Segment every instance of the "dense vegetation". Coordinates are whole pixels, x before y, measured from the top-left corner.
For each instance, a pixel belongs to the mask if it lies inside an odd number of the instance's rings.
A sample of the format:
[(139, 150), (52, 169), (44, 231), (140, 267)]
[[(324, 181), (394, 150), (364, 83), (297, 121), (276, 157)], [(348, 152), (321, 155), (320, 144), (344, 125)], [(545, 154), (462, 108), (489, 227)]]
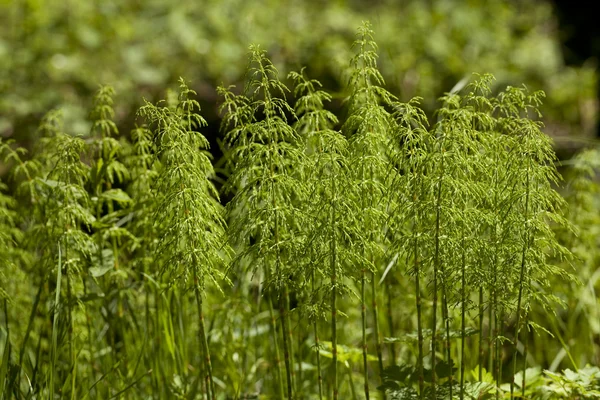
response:
[(8, 184), (0, 187), (0, 296), (2, 300), (0, 388), (3, 398), (32, 399), (138, 398), (235, 399), (261, 398), (330, 399), (386, 398), (390, 399), (595, 398), (600, 392), (598, 361), (599, 317), (595, 289), (598, 278), (598, 184), (593, 180), (600, 156), (593, 148), (572, 161), (565, 186), (561, 180), (552, 144), (540, 121), (543, 93), (510, 86), (498, 91), (491, 75), (474, 75), (466, 85), (440, 97), (437, 110), (429, 119), (418, 97), (403, 101), (387, 88), (378, 67), (378, 49), (369, 23), (361, 25), (348, 65), (343, 113), (327, 111), (333, 96), (302, 69), (283, 78), (260, 45), (250, 46), (243, 90), (230, 85), (218, 87), (224, 159), (212, 161), (204, 131), (207, 126), (195, 93), (182, 78), (177, 94), (140, 107), (131, 134), (123, 134), (114, 120), (114, 89), (105, 85), (97, 91), (90, 114), (90, 133), (83, 138), (63, 121), (59, 110), (48, 112), (39, 125), (36, 144), (30, 152), (8, 140), (1, 142), (1, 154), (9, 167)]

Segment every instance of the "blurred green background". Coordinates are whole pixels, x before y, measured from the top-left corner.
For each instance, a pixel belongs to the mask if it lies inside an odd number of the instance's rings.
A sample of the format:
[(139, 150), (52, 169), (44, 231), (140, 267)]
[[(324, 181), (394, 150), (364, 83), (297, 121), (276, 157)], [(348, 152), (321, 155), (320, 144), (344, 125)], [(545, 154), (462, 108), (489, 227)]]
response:
[(405, 101), (416, 95), (423, 97), (427, 113), (434, 111), (438, 97), (474, 72), (495, 74), (497, 87), (525, 84), (532, 89), (546, 90), (547, 99), (543, 109), (548, 133), (556, 138), (559, 155), (566, 157), (595, 135), (598, 119), (598, 76), (595, 61), (589, 60), (578, 66), (565, 66), (562, 45), (566, 36), (558, 21), (553, 3), (540, 0), (415, 0), (393, 1), (310, 0), (298, 1), (266, 0), (183, 0), (175, 2), (160, 0), (108, 0), (98, 1), (0, 0), (0, 136), (13, 138), (27, 147), (36, 139), (36, 128), (43, 114), (53, 108), (62, 107), (68, 132), (85, 135), (91, 127), (87, 113), (99, 84), (109, 84), (116, 88), (116, 119), (123, 133), (135, 124), (134, 114), (145, 98), (151, 101), (164, 97), (166, 89), (175, 86), (179, 75), (191, 81), (191, 87), (198, 92), (209, 125), (205, 132), (214, 144), (218, 129), (216, 85), (241, 83), (245, 69), (248, 44), (258, 43), (265, 47), (283, 77), (289, 70), (307, 66), (309, 75), (322, 81), (327, 89), (337, 94), (333, 107), (339, 107), (343, 98), (344, 77), (356, 29), (364, 19), (372, 22), (380, 49), (379, 65), (390, 90)]

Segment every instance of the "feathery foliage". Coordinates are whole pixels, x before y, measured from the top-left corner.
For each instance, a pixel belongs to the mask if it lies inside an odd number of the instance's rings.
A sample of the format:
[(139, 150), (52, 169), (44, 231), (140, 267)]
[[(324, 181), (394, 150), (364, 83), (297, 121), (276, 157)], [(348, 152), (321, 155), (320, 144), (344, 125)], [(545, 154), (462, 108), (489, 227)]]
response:
[[(369, 22), (358, 29), (348, 70), (344, 116), (329, 111), (333, 98), (304, 68), (287, 76), (295, 85), (291, 93), (264, 49), (250, 45), (245, 86), (240, 94), (234, 86), (220, 86), (224, 159), (220, 171), (211, 158), (196, 92), (182, 79), (166, 101), (142, 105), (133, 131), (123, 135), (114, 121), (113, 88), (100, 86), (90, 114), (91, 128), (85, 138), (65, 131), (59, 110), (48, 113), (39, 125), (40, 140), (30, 154), (10, 141), (0, 142), (0, 153), (11, 170), (6, 184), (0, 184), (0, 359), (0, 391), (2, 398), (217, 399), (285, 398), (290, 399), (362, 398), (417, 399), (563, 398), (596, 395), (598, 373), (592, 366), (556, 374), (564, 359), (576, 369), (595, 359), (587, 348), (598, 350), (597, 267), (597, 150), (582, 153), (569, 171), (565, 198), (558, 193), (561, 181), (552, 144), (540, 121), (542, 93), (512, 86), (498, 92), (491, 74), (475, 75), (470, 83), (439, 98), (439, 109), (430, 119), (416, 97), (404, 103), (387, 90), (378, 65), (377, 45)], [(545, 345), (557, 348), (555, 360), (544, 359)], [(566, 317), (560, 308), (564, 303), (576, 311)], [(550, 369), (542, 374), (536, 363)], [(587, 285), (579, 287), (575, 274)], [(223, 186), (217, 171), (226, 175)]]

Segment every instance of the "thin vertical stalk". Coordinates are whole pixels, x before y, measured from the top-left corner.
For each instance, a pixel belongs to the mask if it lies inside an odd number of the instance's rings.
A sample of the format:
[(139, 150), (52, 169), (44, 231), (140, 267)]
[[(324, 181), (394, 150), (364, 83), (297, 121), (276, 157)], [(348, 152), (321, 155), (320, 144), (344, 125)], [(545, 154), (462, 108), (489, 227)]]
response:
[[(446, 333), (446, 337), (444, 343), (444, 350), (446, 361), (452, 370), (452, 363), (450, 341), (450, 320), (448, 307), (447, 290), (447, 285), (445, 273), (445, 267), (440, 270), (443, 278), (442, 283), (442, 314), (444, 322)], [(453, 388), (453, 379), (454, 379), (452, 371), (449, 376), (449, 397), (452, 398)]]
[[(361, 292), (360, 296), (361, 300), (362, 334), (362, 349), (363, 363), (364, 385), (365, 400), (370, 400), (368, 377), (368, 348), (366, 336), (366, 327), (367, 323), (366, 308), (366, 293), (365, 289), (366, 283), (366, 270), (363, 264), (361, 271)], [(365, 210), (366, 206), (366, 202), (364, 190), (361, 190), (361, 209)], [(363, 243), (361, 248), (362, 252), (362, 262), (365, 263), (366, 253), (365, 244)], [(363, 183), (365, 176), (364, 165), (361, 165), (360, 173), (361, 183)], [(361, 214), (361, 228), (369, 231), (365, 225), (365, 219), (363, 214)]]
[(500, 335), (499, 331), (502, 327), (499, 327), (499, 319), (497, 305), (497, 294), (495, 290), (494, 295), (494, 303), (496, 308), (494, 312), (494, 326), (493, 337), (494, 339), (492, 352), (493, 350), (493, 374), (496, 380), (496, 387), (495, 394), (496, 400), (500, 399), (499, 398), (499, 389), (501, 377), (499, 375), (499, 339)]
[[(302, 363), (303, 357), (303, 344), (306, 339), (308, 335), (304, 334), (298, 334), (297, 339), (297, 347), (298, 355), (297, 359), (298, 363), (297, 362), (298, 372), (297, 379), (295, 380), (296, 388), (295, 386), (296, 393), (299, 398), (302, 398), (303, 394), (302, 386), (303, 380), (303, 367)], [(300, 320), (300, 317), (297, 318)], [(289, 304), (288, 307), (289, 309)]]
[[(380, 334), (377, 299), (376, 294), (375, 274), (373, 271), (371, 274), (371, 281), (372, 303), (374, 323), (374, 331), (376, 343), (376, 349), (378, 360), (379, 374), (380, 378), (380, 382), (383, 383), (383, 367), (382, 344)], [(383, 392), (383, 397), (385, 400), (385, 392)]]
[[(71, 278), (67, 267), (66, 275), (67, 281), (67, 308), (68, 312), (67, 316), (68, 324), (67, 328), (69, 347), (68, 345), (69, 353), (69, 358), (71, 373), (71, 399), (73, 400), (74, 398), (76, 375), (75, 357), (75, 353), (73, 349), (73, 333), (72, 304), (72, 297)], [(69, 260), (68, 259), (68, 248), (69, 247), (65, 246), (65, 259)]]
[(528, 328), (528, 320), (529, 316), (526, 312), (525, 319), (525, 327), (527, 327), (525, 334), (524, 346), (522, 374), (522, 381), (521, 388), (522, 390), (521, 397), (525, 399), (526, 381), (527, 362), (528, 348), (529, 335)]
[(435, 232), (435, 245), (433, 271), (433, 297), (432, 336), (432, 389), (431, 396), (432, 400), (437, 399), (436, 376), (436, 361), (437, 339), (437, 324), (438, 290), (438, 274), (440, 271), (440, 230), (441, 208), (441, 200), (443, 179), (444, 163), (444, 158), (442, 157), (436, 197), (436, 209)]
[[(58, 254), (57, 277), (57, 283), (54, 306), (54, 314), (52, 332), (51, 362), (48, 397), (49, 400), (53, 400), (54, 398), (55, 381), (57, 358), (58, 345), (57, 341), (58, 335), (58, 323), (60, 315), (60, 298), (62, 274), (62, 258), (60, 241), (58, 241)], [(36, 364), (36, 371), (39, 364), (39, 360)]]
[[(415, 286), (416, 298), (417, 320), (418, 352), (418, 359), (417, 363), (418, 373), (419, 399), (423, 400), (424, 396), (424, 375), (423, 360), (424, 356), (423, 352), (424, 346), (424, 341), (422, 323), (422, 304), (420, 284), (419, 248), (419, 244), (418, 235), (416, 231), (418, 228), (418, 222), (416, 212), (415, 213), (413, 221), (413, 241), (414, 245), (413, 250), (413, 265), (415, 273)], [(413, 202), (417, 202), (418, 195), (415, 190), (413, 194)]]
[[(320, 350), (320, 344), (318, 330), (318, 322), (316, 317), (313, 322), (313, 328), (315, 340), (316, 352), (317, 377), (318, 382), (319, 400), (323, 400), (323, 382), (321, 365)], [(315, 273), (314, 268), (311, 276), (312, 288), (313, 294), (315, 290)]]
[(364, 378), (364, 391), (366, 400), (369, 400), (370, 396), (369, 395), (368, 372), (367, 351), (366, 328), (366, 315), (365, 292), (366, 270), (363, 268), (361, 272), (361, 319), (362, 339), (361, 343), (362, 351), (363, 364)]
[[(293, 400), (293, 383), (291, 370), (293, 367), (293, 363), (290, 356), (290, 348), (289, 337), (288, 333), (289, 331), (287, 319), (287, 313), (286, 306), (285, 295), (279, 297), (280, 312), (281, 324), (281, 330), (283, 342), (284, 352), (284, 359), (286, 372), (287, 390), (288, 399)], [(285, 284), (283, 290), (284, 294), (288, 290)]]
[(277, 379), (279, 395), (280, 399), (284, 399), (283, 374), (281, 367), (281, 363), (280, 352), (277, 333), (277, 327), (274, 310), (272, 299), (268, 299), (267, 303), (269, 308), (269, 314), (271, 323), (271, 327), (272, 337), (274, 347), (275, 355), (275, 368)]
[[(529, 242), (527, 223), (528, 224), (530, 185), (530, 162), (527, 163), (526, 180), (525, 213), (524, 219), (525, 225), (525, 236), (522, 250), (519, 280), (519, 288), (516, 313), (516, 322), (514, 338), (515, 336), (515, 348), (513, 358), (513, 377), (516, 372), (517, 356), (517, 348), (516, 344), (518, 340), (518, 336), (520, 331), (522, 298), (523, 294), (523, 288), (525, 279), (526, 267), (526, 258)], [(513, 399), (514, 387), (514, 378), (511, 379), (510, 392), (511, 400)]]
[(338, 394), (337, 347), (337, 313), (336, 309), (337, 305), (336, 299), (337, 285), (337, 276), (336, 231), (336, 187), (334, 178), (332, 175), (331, 182), (331, 189), (333, 197), (331, 215), (331, 231), (332, 236), (330, 242), (330, 251), (331, 255), (330, 262), (331, 284), (332, 289), (331, 298), (331, 304), (332, 320), (331, 324), (332, 336), (332, 347), (333, 389), (333, 399), (338, 400)]
[[(494, 290), (490, 289), (489, 299), (488, 314), (488, 372), (493, 372), (493, 360), (494, 350), (493, 352), (494, 340), (493, 332), (494, 326), (494, 311), (495, 303), (494, 298), (495, 300)], [(496, 274), (494, 270), (494, 277)]]
[(483, 370), (484, 354), (483, 337), (484, 337), (483, 333), (484, 311), (484, 302), (483, 285), (479, 287), (479, 298), (478, 302), (479, 302), (478, 306), (479, 308), (478, 312), (479, 320), (479, 349), (478, 376), (478, 380), (480, 383), (483, 379)]
[(194, 267), (194, 290), (196, 301), (199, 320), (200, 336), (201, 343), (204, 356), (204, 365), (206, 372), (205, 378), (207, 389), (207, 393), (210, 393), (209, 399), (215, 400), (216, 396), (212, 371), (212, 366), (205, 327), (203, 309), (202, 293), (200, 293), (198, 272)]
[[(88, 344), (89, 357), (90, 357), (88, 364), (90, 377), (94, 375), (94, 366), (95, 362), (94, 351), (91, 322), (91, 316), (89, 312), (87, 306), (85, 309), (86, 326), (87, 330)], [(88, 286), (84, 279), (84, 295), (88, 295)]]
[(347, 361), (346, 364), (346, 369), (349, 379), (349, 384), (353, 400), (358, 400), (358, 397), (355, 389), (354, 382), (352, 374), (352, 370), (349, 363)]
[(499, 387), (502, 381), (502, 361), (501, 344), (500, 337), (503, 337), (504, 331), (503, 323), (505, 319), (504, 309), (502, 306), (499, 316), (496, 312), (496, 320), (495, 325), (496, 329), (495, 340), (495, 373), (497, 385), (496, 386), (496, 399), (499, 399), (500, 393)]
[[(392, 306), (392, 294), (391, 296), (392, 289), (392, 285), (389, 279), (385, 283), (387, 305), (386, 303), (386, 313), (390, 337), (395, 337), (395, 329), (393, 317)], [(391, 342), (389, 345), (391, 361), (390, 364), (394, 366), (397, 360), (396, 347), (394, 342)]]
[(461, 274), (461, 343), (460, 366), (460, 400), (464, 400), (464, 384), (465, 362), (465, 344), (466, 322), (466, 258), (465, 235), (465, 228), (463, 224), (462, 231), (462, 245)]

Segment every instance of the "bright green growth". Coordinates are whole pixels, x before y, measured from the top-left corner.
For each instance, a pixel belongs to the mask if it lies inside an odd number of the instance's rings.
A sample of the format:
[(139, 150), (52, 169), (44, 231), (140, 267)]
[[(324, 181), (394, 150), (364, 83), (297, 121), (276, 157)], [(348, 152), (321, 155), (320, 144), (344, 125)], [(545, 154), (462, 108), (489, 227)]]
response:
[[(288, 398), (293, 398), (293, 355), (288, 313), (289, 305), (289, 287), (294, 283), (290, 279), (297, 267), (294, 262), (298, 233), (299, 214), (296, 203), (303, 200), (305, 190), (302, 183), (302, 177), (295, 174), (294, 167), (304, 164), (301, 143), (295, 131), (287, 122), (287, 114), (295, 115), (285, 100), (287, 87), (279, 81), (276, 69), (266, 56), (266, 52), (257, 46), (251, 46), (245, 95), (236, 99), (227, 89), (219, 88), (225, 99), (223, 109), (227, 110), (224, 129), (231, 129), (224, 138), (231, 151), (232, 173), (226, 185), (226, 190), (237, 192), (228, 206), (229, 220), (229, 235), (239, 252), (238, 260), (250, 258), (254, 272), (260, 271), (265, 280), (265, 287), (270, 295), (277, 298), (279, 306)], [(280, 396), (283, 396), (283, 383), (279, 373)], [(279, 363), (278, 349), (276, 345), (275, 363)], [(273, 324), (273, 339), (276, 344), (275, 327)], [(272, 304), (269, 300), (270, 313)]]
[[(595, 235), (575, 236), (571, 222), (582, 230), (597, 225), (594, 173), (596, 153), (584, 153), (574, 167), (567, 198), (573, 206), (564, 219), (565, 200), (555, 190), (560, 182), (550, 138), (543, 134), (538, 110), (543, 94), (512, 86), (496, 94), (491, 75), (476, 76), (469, 85), (440, 99), (440, 108), (429, 121), (418, 97), (404, 103), (387, 90), (377, 64), (377, 46), (369, 23), (360, 27), (350, 62), (344, 116), (328, 111), (333, 96), (303, 70), (288, 74), (295, 86), (292, 95), (262, 48), (250, 46), (245, 87), (240, 95), (234, 87), (221, 87), (226, 181), (220, 198), (215, 171), (196, 94), (184, 80), (166, 102), (144, 104), (132, 134), (120, 136), (114, 120), (113, 89), (100, 87), (90, 116), (92, 128), (85, 140), (64, 132), (59, 112), (50, 112), (40, 124), (41, 139), (31, 154), (4, 141), (0, 149), (11, 169), (7, 186), (0, 185), (0, 297), (2, 301), (0, 392), (6, 398), (167, 398), (223, 399), (276, 398), (301, 399), (378, 398), (458, 399), (543, 396), (541, 386), (549, 386), (553, 397), (595, 394), (597, 370), (589, 368), (560, 375), (528, 369), (528, 359), (542, 364), (544, 347), (552, 342), (529, 333), (546, 325), (557, 337), (566, 358), (577, 368), (584, 352), (564, 337), (565, 331), (574, 337), (582, 315), (590, 319), (583, 334), (585, 343), (593, 343), (599, 330), (588, 316), (598, 315), (594, 289), (598, 277), (593, 258), (584, 258), (595, 245)], [(584, 293), (592, 300), (577, 299), (577, 312), (563, 325), (554, 310), (563, 300), (552, 290), (558, 280), (571, 293)], [(568, 271), (572, 251), (583, 260), (586, 289), (578, 289)], [(549, 367), (559, 368), (558, 357)]]
[(203, 302), (206, 283), (211, 282), (218, 286), (223, 279), (222, 267), (227, 255), (227, 247), (223, 245), (225, 223), (217, 192), (210, 179), (214, 177), (214, 171), (206, 151), (209, 145), (205, 137), (193, 130), (205, 126), (205, 122), (198, 113), (200, 107), (196, 100), (189, 98), (196, 93), (189, 88), (184, 81), (180, 80), (179, 102), (175, 108), (161, 107), (147, 103), (140, 111), (150, 122), (154, 129), (154, 140), (162, 167), (156, 181), (155, 190), (162, 195), (156, 211), (156, 224), (159, 231), (159, 240), (155, 255), (163, 261), (159, 276), (166, 274), (169, 283), (187, 286), (190, 280), (195, 294), (200, 332), (200, 340), (204, 361), (205, 378), (208, 392), (207, 397), (211, 399), (217, 398), (213, 377), (211, 359), (204, 319)]
[[(305, 250), (309, 252), (300, 276), (309, 277), (305, 282), (305, 286), (310, 279), (310, 288), (303, 288), (310, 293), (309, 302), (305, 305), (308, 318), (313, 321), (313, 326), (317, 365), (317, 376), (319, 384), (319, 398), (323, 399), (323, 389), (321, 359), (321, 350), (318, 331), (318, 320), (324, 316), (328, 307), (331, 314), (331, 344), (333, 397), (338, 398), (338, 347), (337, 340), (338, 310), (338, 296), (349, 292), (344, 278), (348, 275), (348, 268), (355, 256), (351, 247), (347, 246), (346, 239), (353, 235), (350, 225), (353, 214), (346, 212), (352, 207), (348, 197), (350, 172), (348, 162), (348, 144), (346, 139), (341, 133), (331, 129), (338, 122), (337, 117), (324, 108), (326, 102), (330, 101), (331, 97), (321, 89), (318, 81), (307, 79), (302, 69), (299, 73), (293, 72), (289, 75), (296, 82), (295, 93), (297, 100), (295, 109), (299, 119), (293, 127), (304, 137), (306, 152), (306, 160), (303, 169), (303, 175), (308, 187), (308, 198), (313, 200), (305, 204), (303, 214), (308, 216), (306, 222), (310, 228), (304, 230)], [(329, 275), (329, 283), (322, 280)]]

